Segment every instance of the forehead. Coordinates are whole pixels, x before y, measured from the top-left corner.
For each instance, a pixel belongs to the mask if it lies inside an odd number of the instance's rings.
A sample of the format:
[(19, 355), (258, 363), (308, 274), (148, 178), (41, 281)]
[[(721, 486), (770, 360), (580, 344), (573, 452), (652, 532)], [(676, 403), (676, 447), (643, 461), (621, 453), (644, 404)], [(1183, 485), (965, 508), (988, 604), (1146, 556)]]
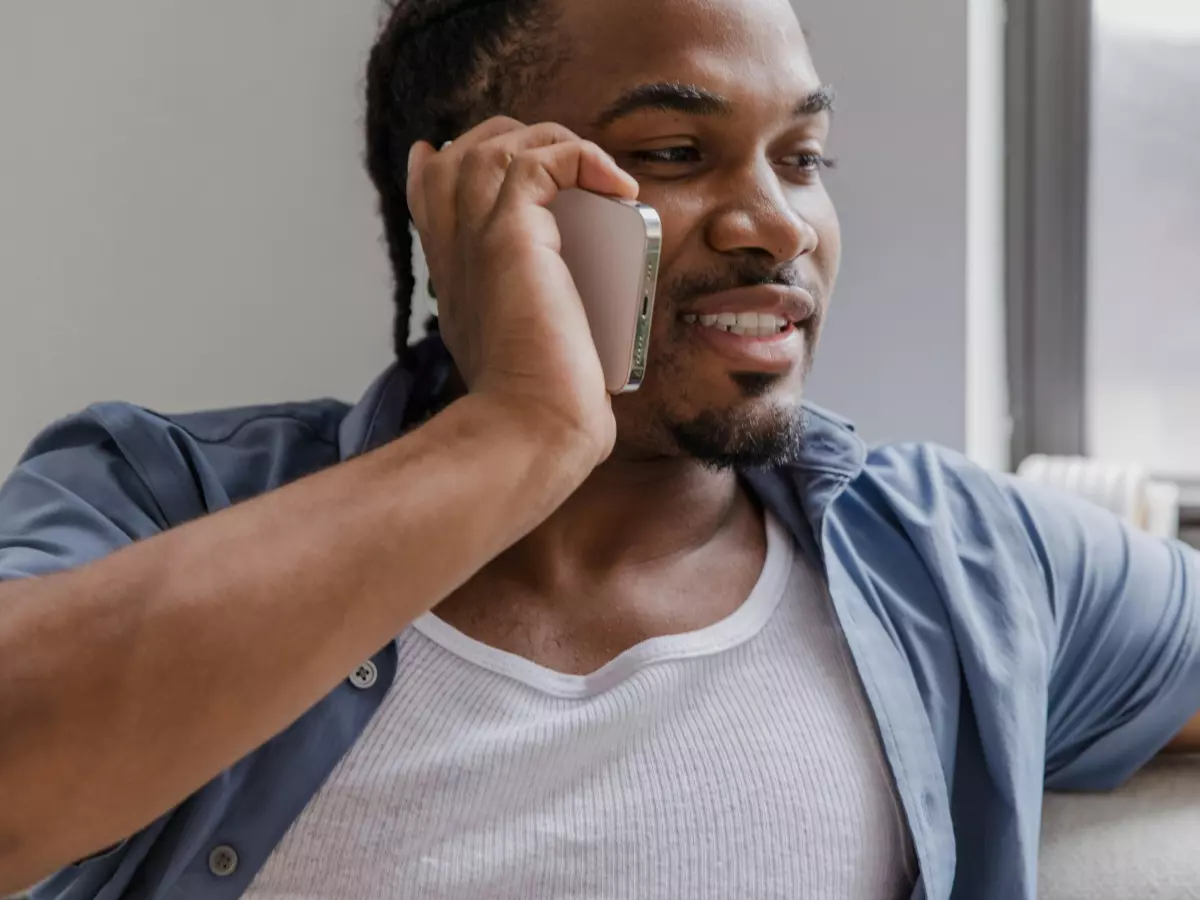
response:
[(729, 98), (737, 106), (742, 104), (775, 105), (791, 111), (798, 99), (820, 86), (804, 33), (788, 0), (555, 0), (560, 13), (557, 30), (569, 47), (568, 57), (555, 81), (555, 89), (536, 104), (550, 116), (564, 122), (570, 113), (581, 116), (602, 107), (625, 90), (640, 84), (667, 82), (693, 84)]

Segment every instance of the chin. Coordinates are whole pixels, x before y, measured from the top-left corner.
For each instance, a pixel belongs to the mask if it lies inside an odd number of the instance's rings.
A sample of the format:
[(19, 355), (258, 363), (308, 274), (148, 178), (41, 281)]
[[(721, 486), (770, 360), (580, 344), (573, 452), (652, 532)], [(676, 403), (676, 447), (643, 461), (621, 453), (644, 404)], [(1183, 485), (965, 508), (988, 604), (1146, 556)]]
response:
[(618, 455), (631, 459), (693, 459), (714, 470), (738, 470), (780, 467), (796, 461), (801, 443), (804, 419), (802, 400), (805, 379), (799, 370), (781, 374), (692, 365), (677, 357), (663, 355), (640, 391), (614, 399), (613, 409), (618, 421)]
[(804, 413), (799, 400), (788, 402), (775, 396), (745, 402), (730, 408), (704, 410), (690, 417), (675, 417), (666, 425), (678, 453), (717, 470), (774, 468), (794, 463), (798, 457), (803, 438)]

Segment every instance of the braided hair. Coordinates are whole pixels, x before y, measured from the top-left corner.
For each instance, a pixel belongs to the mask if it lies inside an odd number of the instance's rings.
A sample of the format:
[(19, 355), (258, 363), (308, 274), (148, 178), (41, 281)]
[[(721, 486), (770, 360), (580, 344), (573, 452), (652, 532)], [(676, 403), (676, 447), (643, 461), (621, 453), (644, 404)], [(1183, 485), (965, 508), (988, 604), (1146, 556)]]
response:
[(554, 16), (546, 0), (385, 0), (384, 22), (368, 63), (366, 93), (366, 166), (376, 188), (395, 285), (394, 347), (399, 362), (406, 363), (415, 281), (412, 263), (413, 246), (406, 186), (408, 149), (419, 139), (440, 147), (490, 116), (507, 113), (555, 74), (565, 59), (565, 50), (553, 41)]

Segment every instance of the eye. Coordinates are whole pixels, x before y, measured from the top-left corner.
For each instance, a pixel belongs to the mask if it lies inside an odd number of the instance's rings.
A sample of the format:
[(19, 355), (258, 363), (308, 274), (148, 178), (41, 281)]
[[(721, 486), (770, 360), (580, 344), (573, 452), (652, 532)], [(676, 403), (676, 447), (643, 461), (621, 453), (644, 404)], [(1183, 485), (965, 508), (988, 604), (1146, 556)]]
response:
[(642, 163), (659, 164), (691, 164), (700, 161), (700, 155), (697, 148), (688, 146), (680, 146), (636, 151), (629, 155), (635, 160)]
[(805, 174), (815, 174), (824, 169), (832, 169), (836, 167), (836, 161), (821, 154), (808, 152), (785, 157), (783, 161), (785, 165), (796, 169)]

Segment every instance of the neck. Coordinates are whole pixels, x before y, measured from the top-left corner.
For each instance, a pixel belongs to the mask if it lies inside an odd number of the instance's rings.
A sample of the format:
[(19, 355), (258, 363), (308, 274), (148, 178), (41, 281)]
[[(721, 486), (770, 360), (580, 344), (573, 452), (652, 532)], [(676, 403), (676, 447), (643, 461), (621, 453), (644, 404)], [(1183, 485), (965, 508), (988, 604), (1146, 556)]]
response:
[(693, 553), (726, 534), (730, 529), (745, 526), (747, 517), (757, 518), (752, 503), (734, 472), (714, 472), (690, 460), (635, 461), (612, 459), (598, 468), (573, 496), (542, 525), (506, 554), (509, 570), (540, 581), (556, 581), (567, 572), (605, 572), (654, 564)]
[[(520, 582), (548, 587), (587, 573), (599, 573), (644, 566), (685, 556), (742, 527), (757, 534), (761, 517), (734, 471), (715, 471), (687, 458), (630, 459), (614, 456), (597, 468), (589, 478), (550, 518), (488, 567), (495, 573)], [(456, 369), (452, 369), (439, 402), (443, 405), (467, 391)]]

